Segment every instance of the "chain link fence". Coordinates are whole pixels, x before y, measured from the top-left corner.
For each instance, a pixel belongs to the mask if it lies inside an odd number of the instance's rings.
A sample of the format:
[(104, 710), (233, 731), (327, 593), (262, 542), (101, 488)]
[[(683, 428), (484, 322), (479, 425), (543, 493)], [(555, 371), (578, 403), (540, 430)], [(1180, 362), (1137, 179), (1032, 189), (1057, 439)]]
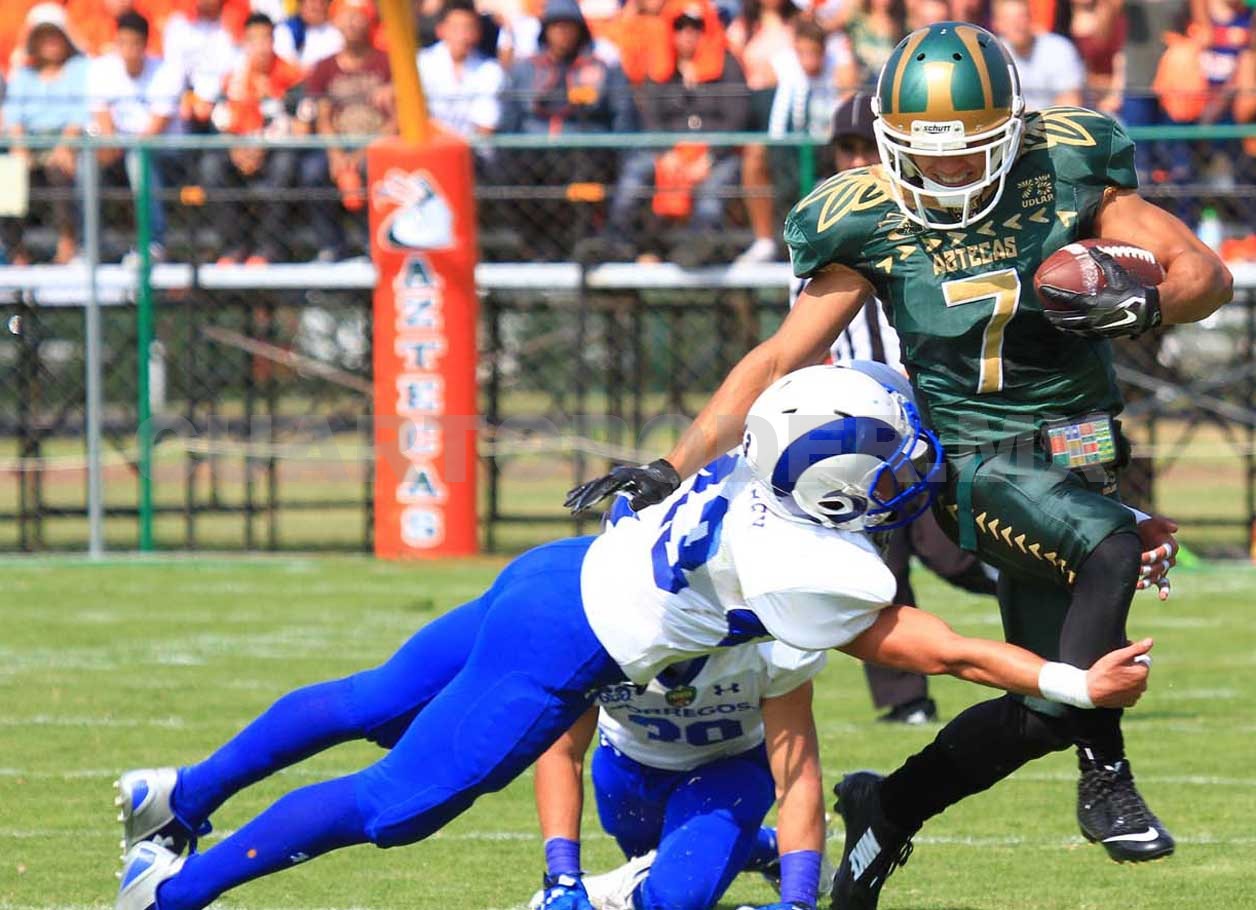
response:
[[(641, 256), (691, 266), (727, 264), (756, 239), (749, 210), (754, 200), (771, 208), (774, 240), (785, 212), (820, 178), (832, 172), (833, 149), (801, 135), (771, 140), (761, 134), (505, 135), (477, 140), (474, 151), (481, 262), (632, 261)], [(332, 145), (322, 139), (271, 141), (233, 137), (171, 137), (97, 149), (101, 263), (137, 261), (143, 221), (154, 258), (174, 262), (239, 264), (352, 261), (367, 257), (365, 188), (361, 180), (331, 180), (328, 153), (361, 157), (367, 138), (344, 137)], [(1130, 128), (1139, 143), (1138, 166), (1143, 194), (1216, 239), (1229, 261), (1256, 261), (1256, 160), (1256, 126), (1165, 126)], [(82, 173), (50, 183), (46, 167), (32, 171), (29, 210), (19, 218), (0, 218), (2, 254), (11, 265), (81, 259)], [(680, 149), (698, 156), (708, 183), (680, 188), (657, 185), (662, 158)], [(742, 162), (766, 154), (771, 181), (765, 186), (743, 184)], [(34, 138), (26, 140), (35, 161), (45, 160), (56, 143)]]
[[(107, 548), (365, 550), (371, 548), (371, 264), (365, 260), (365, 215), (343, 187), (211, 186), (212, 157), (240, 150), (214, 138), (126, 146), (94, 176), (81, 152), (75, 187), (32, 188), (30, 216), (21, 220), (22, 246), (36, 262), (57, 255), (56, 202), (68, 202), (99, 225), (97, 270), (101, 523)], [(502, 138), (476, 145), (480, 244), (483, 539), (490, 548), (512, 549), (579, 528), (559, 507), (566, 486), (613, 463), (663, 451), (742, 352), (773, 331), (786, 309), (786, 264), (728, 270), (727, 263), (751, 238), (739, 183), (723, 188), (721, 229), (694, 232), (680, 219), (660, 219), (646, 185), (631, 193), (633, 254), (693, 252), (683, 265), (598, 264), (625, 258), (624, 233), (610, 229), (621, 162), (675, 146), (675, 136), (588, 136), (559, 147), (545, 137)], [(1243, 289), (1236, 302), (1205, 324), (1172, 330), (1153, 345), (1122, 350), (1122, 377), (1130, 402), (1126, 420), (1142, 460), (1142, 498), (1185, 523), (1187, 541), (1212, 552), (1246, 553), (1252, 519), (1256, 414), (1251, 291)], [(0, 551), (82, 550), (89, 540), (90, 467), (88, 270), (73, 264), (63, 268), (0, 267)], [(1237, 242), (1253, 187), (1243, 179), (1225, 180), (1201, 168), (1189, 184), (1151, 180), (1144, 192), (1163, 205), (1213, 209)], [(771, 145), (775, 218), (824, 171), (826, 149), (794, 141)], [(1215, 158), (1243, 134), (1232, 127), (1168, 134), (1139, 148), (1188, 141)], [(325, 150), (310, 140), (259, 150), (307, 160)], [(344, 247), (324, 256), (325, 216), (344, 234)], [(735, 155), (748, 136), (707, 137)]]

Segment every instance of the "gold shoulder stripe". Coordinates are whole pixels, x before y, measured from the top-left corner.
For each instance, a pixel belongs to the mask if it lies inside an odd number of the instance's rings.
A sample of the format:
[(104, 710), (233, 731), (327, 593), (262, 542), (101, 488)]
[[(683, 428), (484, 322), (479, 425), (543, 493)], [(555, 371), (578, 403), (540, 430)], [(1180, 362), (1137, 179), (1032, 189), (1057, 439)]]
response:
[(883, 179), (865, 169), (858, 169), (838, 174), (826, 181), (810, 194), (798, 203), (796, 210), (800, 212), (818, 203), (821, 207), (817, 219), (816, 232), (822, 233), (842, 218), (853, 213), (869, 210), (889, 200), (889, 195)]
[(1043, 109), (1031, 122), (1027, 123), (1025, 142), (1026, 150), (1048, 149), (1060, 145), (1083, 147), (1092, 147), (1097, 144), (1093, 134), (1084, 121), (1106, 119), (1104, 115), (1082, 108), (1060, 107)]

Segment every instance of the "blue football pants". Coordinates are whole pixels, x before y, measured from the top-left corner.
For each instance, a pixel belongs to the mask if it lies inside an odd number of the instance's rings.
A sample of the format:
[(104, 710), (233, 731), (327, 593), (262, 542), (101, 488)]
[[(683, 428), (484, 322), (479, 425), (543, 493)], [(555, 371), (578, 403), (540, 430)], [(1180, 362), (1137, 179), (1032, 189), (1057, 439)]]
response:
[(592, 758), (592, 776), (600, 822), (629, 858), (657, 849), (657, 857), (636, 896), (637, 910), (710, 910), (747, 863), (759, 835), (761, 823), (775, 800), (775, 788), (763, 746), (686, 771), (666, 771), (642, 765), (602, 742)]
[(342, 680), (307, 687), (283, 698), (203, 763), (182, 770), (174, 801), (177, 815), (191, 828), (235, 790), (336, 742), (367, 736), (393, 748), (380, 761), (354, 774), (294, 791), (217, 845), (189, 857), (180, 871), (158, 888), (158, 910), (199, 910), (234, 886), (344, 846), (368, 842), (386, 847), (416, 842), (436, 832), (485, 793), (500, 790), (532, 764), (589, 707), (597, 688), (625, 679), (586, 622), (580, 594), (580, 567), (592, 538), (576, 538), (545, 545), (516, 558), (482, 597), (422, 629), (383, 666)]

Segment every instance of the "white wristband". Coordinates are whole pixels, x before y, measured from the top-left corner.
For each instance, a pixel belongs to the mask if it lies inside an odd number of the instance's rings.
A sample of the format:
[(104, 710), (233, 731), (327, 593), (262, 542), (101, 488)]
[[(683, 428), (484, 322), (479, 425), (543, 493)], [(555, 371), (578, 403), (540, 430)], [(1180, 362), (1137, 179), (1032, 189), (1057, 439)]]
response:
[(1038, 686), (1042, 696), (1047, 699), (1080, 708), (1087, 709), (1095, 708), (1089, 693), (1086, 671), (1080, 669), (1068, 664), (1056, 662), (1045, 662), (1039, 673)]

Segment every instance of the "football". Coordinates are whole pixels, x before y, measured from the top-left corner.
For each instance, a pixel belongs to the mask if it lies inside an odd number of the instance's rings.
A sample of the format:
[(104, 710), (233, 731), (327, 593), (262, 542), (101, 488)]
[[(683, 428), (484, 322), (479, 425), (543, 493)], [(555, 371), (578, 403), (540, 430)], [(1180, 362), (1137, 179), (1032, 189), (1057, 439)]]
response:
[[(1046, 259), (1039, 267), (1034, 276), (1034, 287), (1036, 292), (1046, 285), (1077, 293), (1094, 294), (1103, 289), (1106, 281), (1099, 266), (1087, 250), (1097, 248), (1110, 255), (1137, 281), (1146, 286), (1158, 286), (1165, 277), (1164, 269), (1149, 251), (1133, 245), (1111, 240), (1088, 239), (1066, 245)], [(1054, 304), (1039, 294), (1045, 308), (1052, 309)]]

